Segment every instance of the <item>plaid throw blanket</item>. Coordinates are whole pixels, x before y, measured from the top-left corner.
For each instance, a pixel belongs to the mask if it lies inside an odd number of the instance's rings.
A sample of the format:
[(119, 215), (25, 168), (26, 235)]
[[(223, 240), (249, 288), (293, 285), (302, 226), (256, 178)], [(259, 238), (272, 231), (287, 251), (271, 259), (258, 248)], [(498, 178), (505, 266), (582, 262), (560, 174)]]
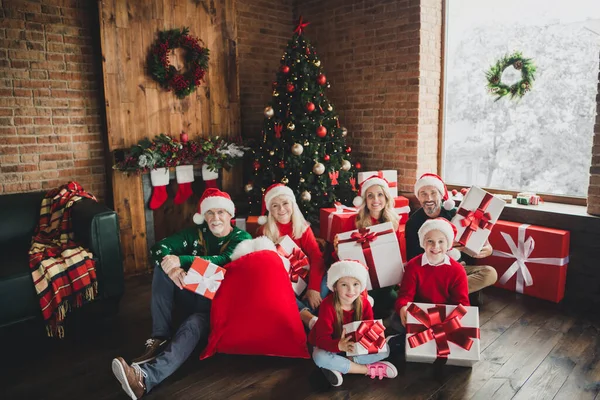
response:
[(46, 325), (48, 336), (64, 337), (64, 320), (71, 307), (79, 307), (85, 302), (93, 300), (97, 293), (97, 286), (95, 264), (92, 254), (74, 242), (71, 221), (71, 206), (76, 202), (84, 198), (97, 199), (92, 195), (88, 193), (77, 182), (71, 182), (47, 193), (42, 201), (39, 222), (33, 237), (29, 253), (29, 263), (35, 288), (39, 297), (41, 309)]

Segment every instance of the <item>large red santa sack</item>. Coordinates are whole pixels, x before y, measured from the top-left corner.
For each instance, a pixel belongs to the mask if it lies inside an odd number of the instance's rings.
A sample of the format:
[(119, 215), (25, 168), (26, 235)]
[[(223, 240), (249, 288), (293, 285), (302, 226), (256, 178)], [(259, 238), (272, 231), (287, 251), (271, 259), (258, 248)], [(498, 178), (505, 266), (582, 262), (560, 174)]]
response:
[(289, 276), (272, 242), (265, 237), (241, 242), (232, 256), (233, 261), (225, 266), (227, 273), (212, 302), (210, 322), (211, 324), (208, 345), (200, 356), (202, 360), (217, 353), (252, 355), (262, 355), (299, 358), (309, 358), (306, 342), (306, 335), (299, 314)]

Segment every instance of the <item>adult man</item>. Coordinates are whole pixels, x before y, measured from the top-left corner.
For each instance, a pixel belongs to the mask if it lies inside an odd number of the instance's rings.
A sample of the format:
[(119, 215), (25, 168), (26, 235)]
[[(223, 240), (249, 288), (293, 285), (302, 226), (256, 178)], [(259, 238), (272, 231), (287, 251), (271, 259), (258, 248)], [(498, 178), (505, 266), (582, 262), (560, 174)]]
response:
[[(455, 216), (454, 201), (449, 199), (447, 189), (443, 181), (438, 175), (427, 173), (419, 178), (415, 184), (414, 192), (422, 207), (410, 217), (406, 225), (406, 233), (407, 256), (408, 260), (424, 252), (419, 243), (418, 230), (428, 219), (442, 217), (450, 221)], [(481, 305), (481, 295), (480, 290), (495, 283), (497, 279), (497, 271), (490, 266), (482, 265), (473, 265), (473, 258), (483, 258), (489, 256), (493, 249), (487, 241), (481, 251), (477, 254), (473, 254), (462, 246), (454, 247), (462, 252), (461, 260), (464, 264), (468, 280), (468, 288), (472, 305)]]
[[(203, 194), (199, 203), (199, 212), (195, 214), (193, 220), (199, 226), (186, 229), (162, 240), (154, 245), (151, 250), (151, 258), (154, 268), (151, 303), (152, 325), (152, 336), (146, 342), (146, 351), (129, 365), (120, 356), (112, 360), (112, 371), (121, 384), (124, 391), (133, 399), (139, 398), (173, 373), (187, 360), (201, 339), (206, 339), (209, 331), (211, 300), (182, 288), (187, 271), (195, 258), (200, 257), (220, 266), (227, 264), (236, 246), (242, 241), (252, 237), (246, 232), (231, 226), (230, 222), (235, 213), (235, 207), (228, 194), (217, 189), (209, 188)], [(180, 326), (169, 342), (171, 331), (170, 326), (173, 307), (175, 301), (184, 308), (188, 316)]]

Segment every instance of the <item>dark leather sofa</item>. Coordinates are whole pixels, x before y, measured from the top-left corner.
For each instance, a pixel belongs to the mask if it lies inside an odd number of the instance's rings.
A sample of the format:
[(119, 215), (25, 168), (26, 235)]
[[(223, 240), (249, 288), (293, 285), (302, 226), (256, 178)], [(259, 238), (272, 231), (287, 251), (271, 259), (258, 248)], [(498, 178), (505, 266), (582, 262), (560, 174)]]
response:
[[(35, 318), (42, 319), (38, 297), (35, 291), (29, 267), (28, 253), (33, 233), (38, 221), (43, 192), (0, 195), (0, 328)], [(123, 265), (120, 244), (118, 219), (116, 213), (105, 206), (90, 199), (83, 199), (72, 206), (72, 223), (75, 239), (78, 243), (92, 252), (96, 261), (99, 294), (94, 302), (104, 302), (110, 305), (113, 313), (117, 310), (119, 301), (124, 291)]]

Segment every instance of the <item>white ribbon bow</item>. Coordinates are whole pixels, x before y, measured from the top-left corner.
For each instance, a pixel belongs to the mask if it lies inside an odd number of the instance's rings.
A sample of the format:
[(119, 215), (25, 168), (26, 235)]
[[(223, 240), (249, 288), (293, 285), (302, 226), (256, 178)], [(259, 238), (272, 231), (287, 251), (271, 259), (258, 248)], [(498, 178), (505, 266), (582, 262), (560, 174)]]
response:
[(526, 229), (531, 225), (527, 224), (523, 224), (518, 227), (518, 245), (516, 245), (511, 236), (504, 232), (500, 232), (509, 247), (511, 253), (495, 250), (493, 251), (492, 255), (507, 258), (515, 258), (515, 260), (499, 280), (499, 284), (505, 284), (513, 275), (517, 274), (516, 285), (516, 292), (523, 293), (524, 287), (533, 285), (533, 279), (526, 263), (538, 263), (559, 266), (564, 265), (568, 263), (569, 257), (557, 258), (529, 258), (535, 247), (535, 241), (531, 236), (525, 239)]
[[(211, 275), (207, 277), (202, 275), (194, 269), (190, 269), (187, 274), (184, 281), (185, 284), (188, 285), (198, 284), (195, 292), (203, 295), (206, 291), (214, 293), (218, 290), (224, 277), (223, 271), (220, 271)], [(209, 273), (208, 268), (205, 274), (208, 275)]]
[(335, 209), (335, 211), (329, 214), (328, 218), (327, 239), (327, 240), (331, 242), (332, 240), (331, 236), (332, 232), (331, 230), (332, 226), (333, 216), (336, 215), (353, 212), (351, 213), (357, 213), (358, 209), (353, 207), (349, 207), (342, 204), (336, 202), (334, 205)]

